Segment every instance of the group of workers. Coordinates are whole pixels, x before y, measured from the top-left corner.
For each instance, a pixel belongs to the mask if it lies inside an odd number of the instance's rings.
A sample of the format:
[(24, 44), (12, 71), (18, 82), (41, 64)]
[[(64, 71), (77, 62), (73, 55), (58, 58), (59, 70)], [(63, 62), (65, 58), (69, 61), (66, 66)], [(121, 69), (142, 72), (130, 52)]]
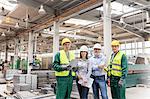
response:
[(127, 76), (128, 67), (127, 62), (126, 54), (119, 50), (119, 45), (120, 45), (119, 41), (115, 40), (111, 43), (113, 53), (110, 56), (109, 62), (107, 66), (106, 56), (101, 52), (102, 46), (98, 43), (96, 43), (93, 47), (93, 56), (89, 58), (88, 57), (88, 47), (84, 45), (80, 47), (80, 56), (78, 60), (77, 58), (77, 66), (75, 66), (79, 68), (74, 69), (69, 65), (72, 60), (75, 60), (75, 54), (71, 51), (70, 50), (71, 46), (71, 42), (69, 38), (64, 38), (62, 41), (63, 50), (60, 50), (55, 56), (53, 64), (53, 69), (54, 67), (57, 82), (56, 87), (56, 99), (70, 99), (71, 95), (73, 81), (75, 78), (77, 85), (78, 90), (80, 97), (80, 99), (88, 99), (88, 93), (90, 88), (86, 86), (85, 86), (89, 81), (91, 78), (93, 82), (92, 82), (91, 86), (93, 90), (93, 95), (94, 99), (100, 99), (100, 96), (99, 91), (100, 89), (102, 99), (108, 99), (107, 90), (107, 85), (110, 86), (111, 90), (112, 99), (126, 99), (125, 94), (125, 80)]

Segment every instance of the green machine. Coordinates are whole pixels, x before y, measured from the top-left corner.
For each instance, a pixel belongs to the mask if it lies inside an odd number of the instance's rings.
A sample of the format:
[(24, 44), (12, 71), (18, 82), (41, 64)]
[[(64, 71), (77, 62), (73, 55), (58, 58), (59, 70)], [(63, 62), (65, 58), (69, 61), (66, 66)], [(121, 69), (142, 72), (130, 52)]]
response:
[(138, 84), (150, 84), (149, 81), (150, 83), (150, 56), (149, 58), (146, 54), (145, 56), (141, 55), (141, 56), (136, 57), (135, 62), (135, 64), (129, 64), (128, 67), (128, 75), (126, 81), (127, 83), (127, 87), (132, 87), (137, 85)]

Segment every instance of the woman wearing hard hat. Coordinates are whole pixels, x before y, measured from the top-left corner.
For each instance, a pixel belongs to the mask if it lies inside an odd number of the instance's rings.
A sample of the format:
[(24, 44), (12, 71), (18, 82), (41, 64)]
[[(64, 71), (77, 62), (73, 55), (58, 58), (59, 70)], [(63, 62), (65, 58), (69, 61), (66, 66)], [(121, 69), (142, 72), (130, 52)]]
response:
[(75, 77), (75, 72), (71, 71), (70, 68), (69, 64), (70, 62), (71, 61), (75, 59), (75, 56), (73, 52), (71, 51), (69, 51), (71, 46), (71, 42), (68, 38), (64, 38), (62, 41), (63, 50), (62, 50), (55, 55), (55, 59), (54, 60), (53, 65), (55, 72), (55, 74), (57, 82), (56, 87), (57, 87), (56, 90), (56, 99), (70, 99), (71, 91), (72, 91), (73, 77)]
[(92, 85), (94, 97), (94, 99), (100, 99), (99, 90), (100, 90), (102, 98), (103, 99), (108, 99), (107, 92), (107, 90), (105, 78), (105, 73), (103, 72), (105, 64), (106, 64), (106, 58), (101, 52), (102, 47), (101, 46), (100, 44), (96, 43), (93, 48), (94, 52), (94, 54), (89, 60), (90, 65), (92, 68), (92, 74), (91, 76), (94, 80)]
[(80, 52), (80, 57), (78, 61), (78, 65), (76, 66), (78, 66), (78, 70), (76, 72), (77, 75), (77, 79), (76, 79), (78, 91), (79, 91), (80, 99), (88, 99), (88, 95), (89, 89), (86, 85), (88, 81), (88, 80), (90, 77), (91, 73), (91, 69), (89, 65), (88, 58), (88, 47), (84, 45), (82, 47), (81, 45)]

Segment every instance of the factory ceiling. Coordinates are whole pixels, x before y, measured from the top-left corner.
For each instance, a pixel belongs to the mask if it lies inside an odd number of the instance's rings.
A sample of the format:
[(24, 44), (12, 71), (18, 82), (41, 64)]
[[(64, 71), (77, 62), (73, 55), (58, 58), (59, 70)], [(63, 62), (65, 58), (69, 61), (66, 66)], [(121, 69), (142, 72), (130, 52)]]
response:
[[(72, 38), (73, 44), (73, 48), (78, 48), (82, 45), (85, 44), (91, 47), (94, 43), (99, 42), (103, 45), (103, 15), (102, 0), (1, 0), (0, 3), (1, 10), (0, 13), (0, 44), (1, 42), (0, 50), (3, 51), (6, 47), (6, 40), (7, 42), (7, 46), (9, 49), (9, 51), (14, 51), (15, 39), (18, 39), (18, 43), (20, 47), (21, 51), (27, 52), (28, 40), (28, 32), (34, 32), (37, 37), (37, 52), (41, 53), (42, 52), (52, 52), (52, 46), (53, 40), (53, 36), (52, 38), (54, 32), (53, 27), (53, 22), (60, 20), (60, 26), (59, 31), (61, 36), (60, 41), (64, 35)], [(149, 36), (150, 32), (150, 21), (149, 17), (150, 13), (149, 6), (149, 0), (112, 0), (112, 13), (111, 11), (112, 19), (112, 38), (115, 39), (121, 40), (122, 43), (135, 40), (139, 41), (143, 39), (147, 40)], [(42, 6), (45, 12), (39, 11)]]

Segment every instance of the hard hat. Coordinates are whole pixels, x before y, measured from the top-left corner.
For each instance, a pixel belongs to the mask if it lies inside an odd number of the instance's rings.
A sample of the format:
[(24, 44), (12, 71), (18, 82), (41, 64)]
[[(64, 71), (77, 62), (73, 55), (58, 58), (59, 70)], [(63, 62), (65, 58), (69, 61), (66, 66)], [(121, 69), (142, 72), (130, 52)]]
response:
[(100, 44), (96, 43), (93, 48), (93, 49), (98, 48), (96, 49), (101, 49), (102, 48)]
[(121, 43), (117, 40), (113, 40), (111, 43), (112, 46), (119, 46), (120, 44)]
[(66, 38), (64, 38), (61, 43), (63, 45), (65, 45), (63, 44), (67, 42), (71, 43), (70, 39)]
[(83, 51), (89, 52), (88, 51), (88, 47), (84, 45), (80, 47), (80, 52)]

